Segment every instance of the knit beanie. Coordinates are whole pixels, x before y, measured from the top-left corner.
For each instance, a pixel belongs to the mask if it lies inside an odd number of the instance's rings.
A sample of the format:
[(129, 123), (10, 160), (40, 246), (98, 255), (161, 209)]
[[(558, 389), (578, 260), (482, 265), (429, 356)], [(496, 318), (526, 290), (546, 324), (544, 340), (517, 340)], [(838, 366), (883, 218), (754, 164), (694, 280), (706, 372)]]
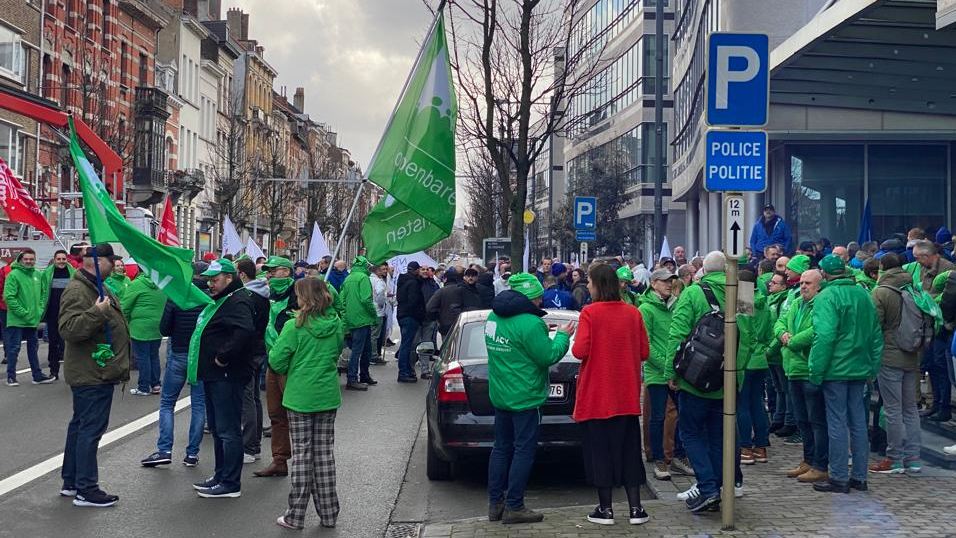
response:
[(508, 278), (508, 284), (511, 290), (518, 292), (532, 300), (540, 297), (545, 293), (542, 285), (538, 280), (536, 276), (528, 273), (517, 273)]

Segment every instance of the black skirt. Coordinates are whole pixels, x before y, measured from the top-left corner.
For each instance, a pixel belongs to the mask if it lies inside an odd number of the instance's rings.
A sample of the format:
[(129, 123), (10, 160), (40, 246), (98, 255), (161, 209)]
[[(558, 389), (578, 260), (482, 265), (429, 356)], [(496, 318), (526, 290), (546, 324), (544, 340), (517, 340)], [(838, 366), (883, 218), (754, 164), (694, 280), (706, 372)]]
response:
[(618, 416), (607, 419), (589, 420), (580, 423), (583, 430), (583, 452), (586, 477), (591, 486), (601, 488), (627, 486), (639, 486), (645, 484), (646, 478), (645, 468), (641, 456), (641, 434), (638, 416)]

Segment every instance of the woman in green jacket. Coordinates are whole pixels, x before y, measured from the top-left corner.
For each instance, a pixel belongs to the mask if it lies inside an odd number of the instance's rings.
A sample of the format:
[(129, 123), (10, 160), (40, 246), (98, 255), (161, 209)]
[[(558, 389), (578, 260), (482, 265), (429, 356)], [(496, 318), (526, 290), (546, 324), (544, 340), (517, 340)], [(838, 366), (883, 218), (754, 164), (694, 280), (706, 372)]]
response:
[(341, 399), (337, 367), (337, 360), (343, 346), (344, 336), (343, 323), (333, 307), (333, 298), (326, 283), (319, 279), (306, 278), (296, 281), (294, 289), (300, 309), (294, 321), (286, 322), (269, 355), (269, 365), (276, 372), (287, 377), (282, 404), (287, 409), (292, 446), (291, 485), (288, 510), (275, 521), (280, 527), (302, 530), (309, 501), (313, 498), (323, 527), (334, 528), (339, 510), (339, 503), (336, 491), (336, 473), (334, 457), (334, 422)]
[(125, 293), (131, 282), (130, 278), (126, 274), (126, 269), (124, 264), (121, 260), (117, 260), (115, 264), (113, 272), (110, 275), (103, 279), (104, 284), (108, 287), (118, 299), (121, 299)]

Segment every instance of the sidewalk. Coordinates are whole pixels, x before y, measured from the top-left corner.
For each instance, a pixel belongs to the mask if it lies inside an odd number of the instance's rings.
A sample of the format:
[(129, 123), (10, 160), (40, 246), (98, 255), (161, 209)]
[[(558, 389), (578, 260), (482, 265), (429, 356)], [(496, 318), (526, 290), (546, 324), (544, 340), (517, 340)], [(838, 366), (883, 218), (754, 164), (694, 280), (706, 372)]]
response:
[(745, 496), (736, 502), (736, 531), (721, 531), (720, 513), (691, 514), (674, 495), (692, 485), (692, 479), (677, 477), (671, 482), (656, 481), (651, 477), (649, 486), (657, 493), (658, 499), (644, 502), (652, 521), (642, 526), (627, 525), (625, 499), (615, 499), (616, 526), (602, 526), (589, 523), (584, 519), (596, 503), (596, 499), (581, 499), (581, 506), (544, 510), (545, 520), (539, 524), (507, 526), (481, 519), (428, 524), (420, 535), (424, 538), (505, 537), (541, 537), (570, 538), (600, 536), (693, 537), (722, 536), (757, 537), (884, 537), (888, 536), (927, 537), (956, 536), (956, 514), (951, 493), (956, 491), (956, 472), (923, 465), (923, 473), (914, 475), (877, 475), (869, 472), (867, 493), (835, 494), (814, 492), (811, 486), (786, 477), (783, 472), (799, 463), (800, 447), (784, 445), (774, 436), (769, 463), (743, 466)]

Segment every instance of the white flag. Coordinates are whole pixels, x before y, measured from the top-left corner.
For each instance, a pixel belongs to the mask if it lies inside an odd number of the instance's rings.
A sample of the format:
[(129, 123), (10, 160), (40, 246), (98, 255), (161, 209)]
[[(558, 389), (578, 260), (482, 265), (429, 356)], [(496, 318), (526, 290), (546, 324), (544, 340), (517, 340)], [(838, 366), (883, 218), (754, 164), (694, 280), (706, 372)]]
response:
[(245, 248), (245, 252), (248, 257), (254, 261), (261, 257), (263, 258), (267, 256), (265, 254), (262, 250), (259, 245), (255, 242), (254, 238), (250, 234)]
[(318, 264), (321, 259), (325, 256), (331, 256), (332, 254), (317, 222), (315, 221), (306, 260), (310, 264)]
[(232, 254), (235, 255), (239, 254), (243, 247), (241, 240), (237, 231), (229, 216), (225, 216), (223, 224), (222, 247), (222, 255)]
[(522, 261), (522, 266), (524, 271), (527, 272), (529, 271), (530, 254), (530, 245), (529, 230), (531, 230), (527, 227), (525, 228), (524, 241), (525, 242)]
[(407, 270), (407, 264), (413, 261), (418, 262), (421, 267), (428, 267), (437, 268), (438, 262), (428, 255), (423, 251), (411, 254), (405, 254), (394, 257), (388, 260), (388, 264), (395, 267), (394, 275), (404, 274)]
[(672, 254), (666, 234), (663, 238), (662, 246), (659, 257), (658, 259), (667, 258), (672, 258)]

